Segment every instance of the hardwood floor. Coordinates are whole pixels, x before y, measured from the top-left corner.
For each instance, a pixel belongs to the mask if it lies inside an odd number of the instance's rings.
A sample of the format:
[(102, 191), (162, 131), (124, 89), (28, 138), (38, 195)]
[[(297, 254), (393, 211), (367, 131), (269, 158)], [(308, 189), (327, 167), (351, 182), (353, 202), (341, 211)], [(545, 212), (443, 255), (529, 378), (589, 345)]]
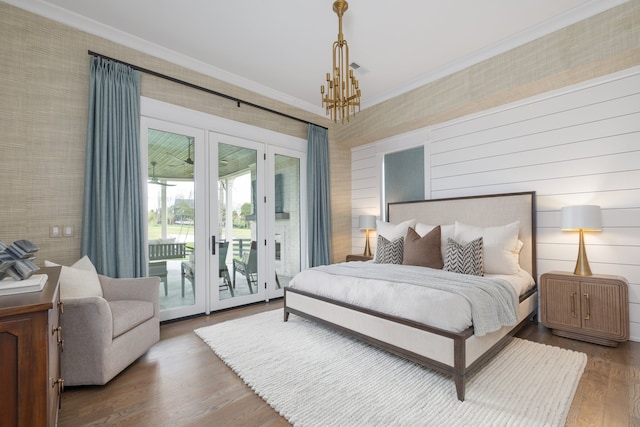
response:
[[(67, 387), (63, 395), (58, 424), (62, 427), (104, 425), (131, 426), (287, 426), (287, 422), (254, 393), (193, 333), (194, 329), (228, 320), (282, 307), (282, 299), (264, 304), (258, 304), (167, 324), (161, 325), (161, 341), (148, 352), (105, 386)], [(522, 338), (583, 352), (588, 355), (588, 364), (579, 386), (568, 417), (567, 426), (640, 426), (640, 343), (626, 342), (615, 349), (554, 336), (541, 325), (529, 324), (517, 335)]]
[(565, 426), (604, 426), (608, 427), (629, 426), (640, 427), (640, 343), (627, 341), (614, 348), (569, 339), (556, 336), (541, 324), (537, 325), (529, 324), (515, 336), (533, 341), (582, 352), (588, 355), (588, 362), (575, 395)]

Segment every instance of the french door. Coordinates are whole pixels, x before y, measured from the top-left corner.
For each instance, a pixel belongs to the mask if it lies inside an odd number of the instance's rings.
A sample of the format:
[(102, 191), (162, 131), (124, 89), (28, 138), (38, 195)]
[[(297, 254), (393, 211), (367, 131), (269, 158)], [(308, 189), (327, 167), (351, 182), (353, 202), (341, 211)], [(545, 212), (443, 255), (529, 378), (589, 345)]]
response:
[(210, 160), (210, 198), (210, 219), (211, 241), (214, 249), (211, 253), (210, 261), (211, 281), (211, 305), (214, 310), (265, 300), (264, 284), (265, 250), (264, 203), (260, 203), (258, 197), (264, 197), (264, 145), (250, 140), (209, 132)]
[(202, 161), (205, 143), (205, 132), (201, 129), (144, 117), (141, 121), (141, 149), (148, 173), (146, 189), (147, 241), (148, 275), (161, 277), (160, 296), (161, 320), (183, 317), (204, 312), (206, 308), (205, 275), (194, 267), (198, 264), (206, 261), (206, 225), (203, 214), (197, 215), (206, 199), (203, 183), (196, 179), (198, 169), (202, 168)]
[(302, 249), (302, 230), (305, 225), (303, 221), (301, 195), (302, 152), (237, 137), (209, 132), (210, 160), (210, 214), (211, 244), (216, 253), (211, 252), (210, 270), (212, 274), (210, 303), (213, 310), (236, 306), (283, 296), (283, 289), (296, 272), (300, 271), (306, 251)]
[(162, 277), (160, 293), (161, 321), (203, 313), (283, 296), (283, 288), (295, 274), (306, 267), (306, 213), (305, 209), (306, 173), (306, 140), (236, 122), (143, 97), (141, 101), (141, 149), (144, 166), (149, 172), (145, 196), (148, 221), (149, 274)]
[(267, 150), (267, 175), (272, 191), (273, 197), (268, 198), (267, 208), (268, 240), (269, 254), (267, 267), (269, 274), (273, 273), (274, 281), (267, 288), (267, 299), (280, 297), (284, 296), (284, 289), (296, 273), (300, 272), (307, 257), (307, 251), (302, 232), (306, 227), (306, 206), (302, 201), (303, 188), (306, 188), (306, 167), (305, 154), (298, 151), (279, 147), (270, 146)]

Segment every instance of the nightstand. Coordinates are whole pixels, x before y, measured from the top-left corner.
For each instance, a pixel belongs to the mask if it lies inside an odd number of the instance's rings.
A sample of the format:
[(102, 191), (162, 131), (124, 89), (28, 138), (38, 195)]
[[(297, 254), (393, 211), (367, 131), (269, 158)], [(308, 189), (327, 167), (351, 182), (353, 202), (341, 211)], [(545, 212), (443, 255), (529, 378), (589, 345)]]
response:
[(603, 275), (581, 276), (566, 272), (551, 272), (541, 275), (540, 292), (540, 298), (541, 320), (544, 326), (550, 328), (555, 335), (581, 340), (614, 347), (620, 342), (627, 340), (629, 335), (628, 284), (626, 279), (619, 276)]
[(346, 256), (346, 260), (347, 262), (356, 261), (366, 261), (371, 260), (374, 258), (372, 256), (368, 256), (355, 254), (350, 254)]

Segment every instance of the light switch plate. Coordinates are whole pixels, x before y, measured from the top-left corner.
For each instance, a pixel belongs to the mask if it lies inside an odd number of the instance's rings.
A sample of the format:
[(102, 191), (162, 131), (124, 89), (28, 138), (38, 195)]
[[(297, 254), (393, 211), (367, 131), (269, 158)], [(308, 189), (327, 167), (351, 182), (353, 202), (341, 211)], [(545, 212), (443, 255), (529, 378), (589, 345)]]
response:
[(74, 229), (73, 225), (64, 225), (63, 228), (63, 236), (66, 237), (72, 237), (74, 234)]
[(62, 235), (62, 230), (60, 226), (58, 225), (49, 225), (49, 236), (53, 238), (61, 237)]

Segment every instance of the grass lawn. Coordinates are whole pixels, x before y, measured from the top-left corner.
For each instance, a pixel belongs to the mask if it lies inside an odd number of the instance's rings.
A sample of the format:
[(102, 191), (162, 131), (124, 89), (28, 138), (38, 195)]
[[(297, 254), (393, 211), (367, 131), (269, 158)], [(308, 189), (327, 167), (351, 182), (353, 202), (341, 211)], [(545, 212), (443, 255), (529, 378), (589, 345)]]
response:
[[(178, 224), (172, 224), (167, 226), (167, 234), (169, 238), (174, 237), (176, 242), (181, 243), (185, 243), (193, 245), (194, 241), (194, 225)], [(148, 223), (148, 239), (151, 240), (160, 239), (162, 236), (162, 228), (161, 224), (154, 224)], [(233, 228), (233, 235), (234, 239), (251, 239), (251, 230), (248, 228)]]
[[(177, 242), (193, 243), (194, 239), (194, 225), (172, 224), (167, 226), (167, 234), (169, 238), (174, 237)], [(154, 224), (148, 223), (148, 239), (153, 240), (162, 238), (162, 228), (161, 224)]]

